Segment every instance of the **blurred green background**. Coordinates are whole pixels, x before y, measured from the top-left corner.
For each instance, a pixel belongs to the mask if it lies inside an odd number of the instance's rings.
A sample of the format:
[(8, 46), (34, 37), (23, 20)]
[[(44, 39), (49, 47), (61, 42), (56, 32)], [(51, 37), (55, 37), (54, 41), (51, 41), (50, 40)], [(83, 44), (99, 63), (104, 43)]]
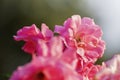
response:
[[(106, 6), (104, 5), (96, 5), (100, 3), (98, 2), (93, 2), (96, 0), (94, 0), (90, 2), (90, 0), (0, 0), (0, 37), (1, 35), (0, 42), (0, 65), (0, 76), (3, 77), (8, 74), (13, 73), (11, 72), (17, 68), (17, 66), (22, 65), (29, 61), (30, 60), (30, 56), (24, 53), (21, 49), (23, 42), (17, 42), (13, 39), (13, 35), (15, 35), (18, 29), (19, 29), (26, 25), (30, 26), (28, 25), (36, 24), (40, 29), (41, 23), (46, 23), (52, 30), (54, 26), (54, 25), (59, 24), (57, 25), (62, 25), (65, 20), (75, 14), (79, 14), (82, 17), (88, 17), (93, 18), (98, 25), (102, 26), (102, 27), (104, 34), (104, 35), (108, 34), (106, 32), (107, 29), (108, 31), (108, 27), (104, 27), (108, 25), (104, 25), (106, 24), (101, 21), (106, 19), (100, 17), (100, 15), (108, 14), (107, 13), (107, 8), (105, 11), (103, 7), (100, 6)], [(118, 48), (117, 51), (114, 51), (115, 48), (113, 45), (112, 47), (108, 48), (107, 52), (106, 50), (105, 53), (104, 58), (107, 59), (107, 57), (111, 57), (111, 54), (114, 53), (119, 53), (119, 48), (117, 47)], [(107, 40), (105, 41), (109, 40), (105, 35), (104, 37), (103, 35), (103, 39)], [(108, 45), (112, 45), (111, 42), (108, 41)], [(102, 2), (103, 0), (100, 2), (105, 4), (105, 2)], [(106, 35), (108, 36), (113, 36), (115, 35)], [(119, 41), (120, 38), (117, 37)], [(115, 15), (114, 13), (111, 15)], [(109, 50), (113, 50), (112, 52)], [(107, 6), (107, 1), (106, 4)], [(109, 17), (108, 19), (109, 21)], [(107, 19), (105, 20), (107, 21)], [(98, 12), (99, 11), (101, 12)], [(114, 42), (113, 43), (114, 45)]]

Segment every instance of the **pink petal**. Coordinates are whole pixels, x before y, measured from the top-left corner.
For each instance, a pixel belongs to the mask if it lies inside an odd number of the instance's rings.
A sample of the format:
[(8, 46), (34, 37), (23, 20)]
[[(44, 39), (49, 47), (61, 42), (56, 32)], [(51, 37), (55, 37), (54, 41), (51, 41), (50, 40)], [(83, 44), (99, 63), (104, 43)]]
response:
[(72, 19), (71, 26), (71, 27), (74, 31), (74, 33), (76, 33), (78, 29), (79, 26), (80, 28), (81, 22), (81, 17), (78, 15), (73, 15), (71, 19)]
[(42, 36), (39, 30), (35, 25), (34, 23), (32, 26), (25, 26), (21, 29), (17, 31), (17, 36), (14, 36), (14, 39), (18, 41), (21, 40), (22, 40), (26, 41), (31, 39), (36, 36), (42, 37)]
[(31, 42), (26, 42), (22, 48), (24, 51), (30, 54), (33, 54), (34, 53), (36, 49), (35, 50), (35, 46), (36, 48), (35, 43)]
[(65, 28), (62, 26), (56, 25), (55, 28), (54, 32), (59, 33), (60, 33), (60, 34), (65, 32)]
[(104, 63), (104, 67), (96, 74), (95, 78), (98, 80), (120, 80), (120, 55), (115, 55), (113, 58)]
[(67, 48), (67, 50), (66, 48), (61, 58), (63, 61), (71, 65), (73, 69), (75, 69), (77, 65), (78, 59), (77, 60), (76, 50), (71, 48)]
[(50, 41), (49, 46), (48, 44), (49, 48), (51, 57), (52, 56), (58, 57), (62, 55), (63, 51), (63, 45), (62, 41), (60, 37), (53, 37)]
[(87, 18), (89, 17), (84, 17), (83, 19), (82, 17), (81, 24), (94, 25), (94, 23), (93, 19)]
[(37, 54), (36, 52), (37, 56), (48, 56), (49, 53), (47, 52), (49, 51), (45, 41), (43, 40), (38, 40), (37, 47), (36, 45), (36, 50)]
[(53, 33), (48, 27), (46, 24), (42, 24), (41, 28), (41, 32), (44, 37), (49, 39), (49, 38), (53, 37)]

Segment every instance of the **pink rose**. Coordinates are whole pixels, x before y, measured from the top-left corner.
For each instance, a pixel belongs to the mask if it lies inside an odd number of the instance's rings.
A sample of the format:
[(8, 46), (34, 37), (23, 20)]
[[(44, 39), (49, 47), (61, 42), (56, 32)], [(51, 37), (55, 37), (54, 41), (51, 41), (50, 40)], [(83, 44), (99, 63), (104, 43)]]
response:
[[(16, 41), (21, 41), (21, 40), (25, 42), (24, 46), (22, 48), (24, 51), (32, 55), (32, 57), (33, 57), (31, 62), (23, 66), (18, 67), (18, 69), (14, 72), (10, 78), (10, 80), (95, 80), (93, 79), (99, 80), (103, 80), (110, 79), (107, 77), (111, 77), (111, 80), (115, 79), (119, 79), (120, 75), (120, 71), (117, 71), (117, 69), (120, 69), (119, 66), (120, 62), (119, 58), (120, 56), (118, 56), (107, 62), (103, 65), (102, 66), (98, 65), (94, 65), (97, 59), (102, 57), (105, 49), (105, 43), (102, 39), (102, 33), (103, 35), (101, 28), (97, 25), (96, 25), (92, 19), (88, 18), (82, 18), (78, 15), (74, 15), (70, 18), (69, 18), (65, 21), (63, 26), (59, 26), (57, 24), (55, 27), (54, 33), (51, 30), (44, 24), (41, 25), (41, 30), (38, 29), (40, 28), (37, 28), (35, 24), (34, 24), (30, 26), (25, 26), (21, 29), (17, 31), (17, 35), (13, 36)], [(58, 35), (54, 37), (55, 33), (58, 33)]]
[(65, 21), (63, 26), (60, 26), (56, 25), (55, 28), (54, 32), (59, 33), (60, 36), (62, 36), (63, 40), (67, 47), (71, 47), (76, 49), (77, 50), (77, 54), (83, 58), (85, 62), (90, 61), (92, 61), (94, 63), (98, 58), (102, 57), (103, 54), (105, 49), (105, 44), (103, 40), (101, 39), (102, 35), (102, 31), (100, 27), (99, 26), (95, 24), (93, 20), (89, 18), (85, 18), (87, 17), (80, 19), (82, 18), (78, 15), (74, 15), (70, 18), (69, 18)]
[(39, 57), (35, 58), (29, 63), (23, 66), (17, 67), (19, 68), (15, 71), (14, 72), (10, 78), (9, 80), (83, 80), (81, 76), (77, 74), (77, 72), (71, 68), (72, 67), (68, 64), (63, 62), (64, 61), (57, 60), (54, 58), (42, 57)]
[(32, 54), (34, 54), (36, 51), (36, 46), (39, 39), (45, 40), (46, 41), (50, 39), (52, 36), (53, 38), (53, 32), (50, 30), (49, 29), (45, 24), (42, 24), (41, 29), (41, 31), (37, 28), (35, 24), (34, 24), (30, 26), (25, 26), (21, 29), (17, 31), (17, 35), (15, 36), (14, 37), (15, 40), (18, 41), (22, 40), (25, 41), (25, 45), (21, 48), (26, 52)]
[[(91, 62), (86, 62), (88, 63), (82, 63), (78, 65), (77, 66), (76, 70), (79, 74), (83, 76), (84, 79), (82, 80), (94, 80), (94, 75), (95, 77), (96, 73), (100, 71), (103, 66), (99, 65), (96, 65)], [(80, 63), (80, 62), (79, 61), (79, 63)]]
[(75, 69), (78, 61), (76, 53), (76, 50), (71, 48), (67, 48), (65, 47), (63, 42), (60, 36), (54, 36), (56, 37), (52, 37), (48, 42), (46, 42), (43, 40), (38, 40), (37, 49), (36, 48), (37, 52), (36, 50), (37, 56), (51, 57), (62, 60), (63, 61), (69, 64)]
[(95, 79), (96, 80), (120, 80), (120, 55), (115, 55), (114, 57), (103, 64), (104, 67), (96, 74)]

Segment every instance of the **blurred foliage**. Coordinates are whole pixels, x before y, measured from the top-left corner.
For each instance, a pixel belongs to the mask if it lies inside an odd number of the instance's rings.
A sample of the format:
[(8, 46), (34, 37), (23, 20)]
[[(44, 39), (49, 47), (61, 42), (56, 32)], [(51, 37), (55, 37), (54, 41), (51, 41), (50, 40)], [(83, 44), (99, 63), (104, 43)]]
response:
[(0, 80), (8, 80), (11, 75), (12, 74), (0, 74)]
[(21, 28), (26, 25), (30, 25), (35, 24), (39, 27), (41, 26), (41, 23), (46, 23), (52, 30), (54, 26), (54, 25), (58, 24), (62, 25), (64, 21), (65, 20), (69, 17), (74, 14), (78, 14), (82, 16), (89, 16), (91, 15), (87, 12), (89, 8), (86, 8), (85, 5), (84, 0), (74, 0), (76, 1), (70, 0), (0, 0), (0, 37), (1, 35), (0, 42), (0, 49), (1, 53), (0, 58), (0, 73), (4, 74), (6, 73), (10, 73), (18, 67), (16, 66), (22, 65), (29, 61), (30, 60), (30, 56), (24, 53), (21, 49), (23, 42), (18, 42), (14, 41), (12, 36), (16, 34), (17, 30)]

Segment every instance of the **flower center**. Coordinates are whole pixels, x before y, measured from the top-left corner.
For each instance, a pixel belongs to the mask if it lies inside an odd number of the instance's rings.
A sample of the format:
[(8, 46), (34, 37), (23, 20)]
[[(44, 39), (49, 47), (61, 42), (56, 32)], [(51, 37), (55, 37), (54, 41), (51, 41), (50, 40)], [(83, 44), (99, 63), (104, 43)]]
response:
[(76, 38), (77, 43), (81, 42), (81, 39), (80, 38)]
[(39, 74), (38, 72), (35, 78), (35, 80), (45, 80), (45, 76), (43, 72), (39, 72)]
[(78, 48), (79, 47), (85, 48), (85, 43), (83, 42), (82, 41), (79, 36), (78, 38), (77, 36), (76, 40), (78, 44)]

